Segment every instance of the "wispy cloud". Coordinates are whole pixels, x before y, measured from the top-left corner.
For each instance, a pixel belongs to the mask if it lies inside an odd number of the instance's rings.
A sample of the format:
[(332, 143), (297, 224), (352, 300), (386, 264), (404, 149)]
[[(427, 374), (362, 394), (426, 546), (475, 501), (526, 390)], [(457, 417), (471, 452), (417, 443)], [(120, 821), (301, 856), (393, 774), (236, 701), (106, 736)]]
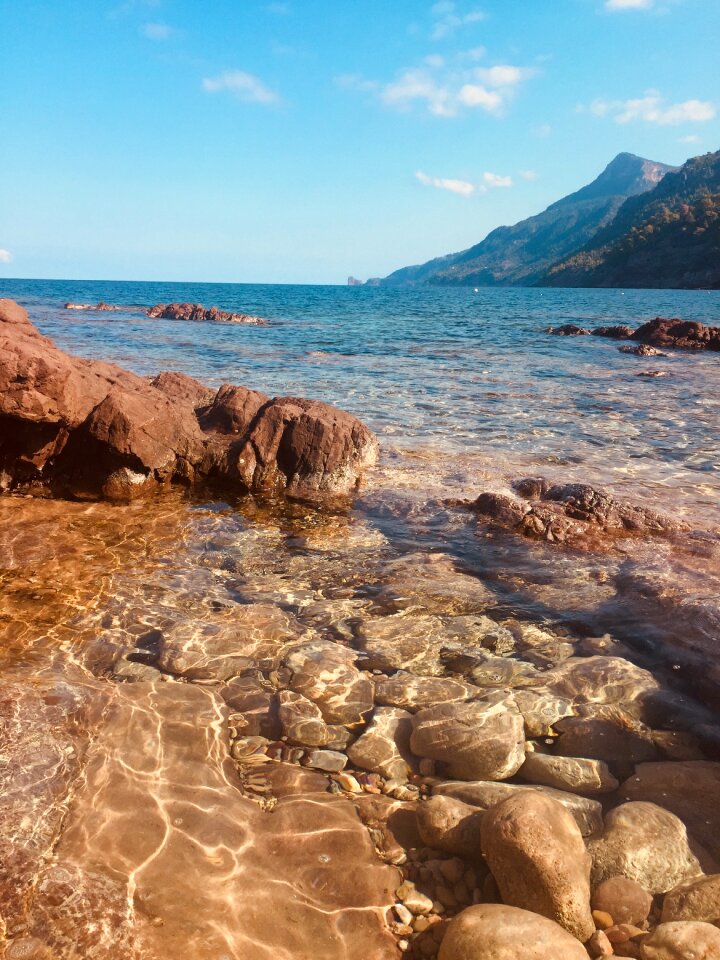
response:
[(686, 144), (697, 144), (702, 142), (702, 138), (697, 135), (687, 135), (678, 138), (678, 142)]
[(280, 102), (280, 96), (255, 75), (239, 70), (225, 72), (216, 77), (202, 79), (202, 88), (209, 93), (228, 92), (242, 101), (268, 105)]
[(8, 263), (12, 262), (13, 258), (12, 254), (6, 249), (0, 248), (0, 263), (8, 264)]
[(140, 29), (141, 34), (145, 37), (152, 40), (163, 41), (168, 39), (173, 35), (174, 31), (172, 27), (165, 23), (159, 22), (150, 22), (142, 25)]
[(285, 2), (274, 2), (266, 5), (265, 10), (270, 13), (283, 16), (288, 15), (291, 11), (290, 4)]
[[(456, 56), (450, 64), (440, 55), (430, 55), (418, 66), (403, 69), (390, 83), (379, 83), (354, 74), (335, 79), (339, 85), (362, 92), (374, 93), (382, 103), (389, 107), (405, 110), (418, 106), (439, 117), (454, 117), (467, 110), (478, 109), (498, 116), (502, 115), (521, 84), (535, 73), (535, 69), (504, 64), (488, 67), (469, 66), (464, 53)], [(483, 55), (476, 49), (476, 56)]]
[(609, 11), (640, 10), (652, 9), (655, 4), (655, 0), (605, 0), (605, 9)]
[(465, 11), (458, 9), (458, 5), (450, 0), (441, 0), (432, 6), (431, 11), (433, 22), (430, 36), (434, 40), (440, 40), (452, 35), (460, 28), (485, 20), (485, 13), (479, 9), (473, 9)]
[(475, 183), (458, 179), (434, 177), (419, 170), (415, 175), (417, 180), (425, 186), (429, 186), (448, 191), (466, 197), (479, 193), (484, 193), (491, 189), (508, 188), (513, 185), (511, 176), (502, 176), (489, 172), (483, 173), (481, 182)]
[(532, 170), (520, 170), (520, 177), (524, 180), (530, 182), (534, 182), (539, 179), (539, 175), (536, 171)]
[[(717, 111), (713, 102), (692, 99), (673, 104), (667, 101), (658, 91), (650, 90), (641, 98), (625, 100), (614, 100), (596, 99), (589, 107), (589, 112), (599, 117), (611, 117), (619, 124), (627, 124), (638, 121), (660, 126), (677, 125), (684, 123), (700, 123), (709, 121), (715, 118)], [(582, 113), (586, 108), (581, 105), (578, 109)]]

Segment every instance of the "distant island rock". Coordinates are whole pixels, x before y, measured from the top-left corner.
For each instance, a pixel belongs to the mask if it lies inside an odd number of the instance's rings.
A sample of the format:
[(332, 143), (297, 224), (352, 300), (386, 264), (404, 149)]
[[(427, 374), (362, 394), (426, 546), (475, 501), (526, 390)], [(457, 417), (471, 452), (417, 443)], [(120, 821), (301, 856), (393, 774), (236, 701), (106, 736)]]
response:
[(25, 310), (12, 300), (0, 300), (0, 491), (11, 490), (72, 498), (126, 501), (176, 484), (203, 489), (211, 485), (271, 496), (280, 494), (304, 500), (349, 493), (356, 487), (364, 468), (375, 461), (379, 445), (373, 434), (355, 417), (326, 403), (292, 397), (272, 398), (245, 387), (226, 384), (216, 391), (181, 373), (160, 373), (151, 382), (115, 365), (78, 358), (62, 351), (32, 325)]
[(592, 183), (554, 203), (542, 213), (511, 226), (503, 226), (494, 230), (481, 242), (467, 250), (435, 259), (421, 265), (402, 268), (380, 281), (383, 286), (432, 285), (473, 286), (532, 286), (541, 281), (556, 262), (576, 252), (592, 239), (599, 229), (611, 223), (626, 200), (653, 190), (674, 167), (652, 161), (627, 153), (620, 153)]

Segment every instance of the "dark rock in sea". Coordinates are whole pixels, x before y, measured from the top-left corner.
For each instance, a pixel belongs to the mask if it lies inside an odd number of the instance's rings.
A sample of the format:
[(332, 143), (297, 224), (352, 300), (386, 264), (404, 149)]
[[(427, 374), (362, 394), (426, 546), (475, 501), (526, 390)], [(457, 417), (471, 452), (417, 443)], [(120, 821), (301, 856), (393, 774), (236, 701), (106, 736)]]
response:
[(346, 494), (357, 486), (363, 468), (376, 460), (378, 441), (362, 423), (348, 413), (321, 402), (295, 398), (270, 398), (245, 388), (224, 386), (215, 394), (199, 382), (181, 374), (161, 374), (151, 382), (114, 365), (77, 358), (60, 350), (31, 324), (25, 311), (11, 300), (0, 300), (0, 490), (20, 490), (79, 498), (127, 500), (173, 483), (199, 487), (210, 482), (229, 486), (236, 491), (316, 499), (318, 495)]
[(480, 495), (472, 505), (475, 512), (505, 527), (532, 537), (560, 543), (572, 543), (594, 535), (629, 536), (666, 535), (688, 529), (686, 524), (678, 519), (615, 498), (588, 485), (582, 484), (550, 485), (541, 478), (526, 478), (513, 483), (521, 497), (508, 493), (486, 492)]
[(632, 335), (632, 339), (651, 346), (667, 348), (702, 350), (706, 349), (711, 351), (720, 352), (720, 327), (707, 326), (697, 321), (685, 321), (677, 318), (673, 319), (657, 318), (640, 326)]
[(545, 333), (561, 336), (578, 336), (589, 335), (591, 331), (587, 329), (574, 324), (566, 324), (556, 327), (551, 326), (545, 329)]
[(593, 336), (597, 336), (618, 339), (626, 339), (631, 337), (633, 330), (631, 327), (623, 325), (613, 325), (609, 326), (601, 326), (593, 329), (591, 332)]
[(160, 319), (183, 320), (198, 322), (237, 323), (241, 324), (264, 325), (268, 322), (262, 318), (242, 313), (238, 313), (220, 310), (216, 307), (206, 308), (199, 304), (179, 303), (159, 304), (147, 310), (147, 316), (153, 319)]
[(618, 348), (619, 352), (631, 355), (644, 357), (651, 356), (667, 356), (667, 354), (653, 347), (646, 344), (641, 344), (634, 346), (628, 345), (622, 346)]

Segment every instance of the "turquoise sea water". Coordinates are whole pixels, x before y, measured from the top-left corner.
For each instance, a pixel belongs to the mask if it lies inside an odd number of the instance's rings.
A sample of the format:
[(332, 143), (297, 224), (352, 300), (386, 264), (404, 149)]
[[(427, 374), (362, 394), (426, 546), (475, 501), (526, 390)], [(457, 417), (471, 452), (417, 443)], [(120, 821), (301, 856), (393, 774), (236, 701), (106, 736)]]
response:
[[(669, 358), (639, 358), (618, 353), (617, 343), (597, 337), (563, 338), (543, 334), (544, 327), (570, 322), (590, 327), (603, 323), (637, 324), (660, 314), (720, 324), (719, 292), (496, 289), (391, 289), (360, 287), (7, 280), (0, 282), (0, 294), (20, 300), (42, 331), (77, 354), (111, 360), (147, 375), (167, 368), (184, 371), (214, 385), (229, 381), (244, 384), (273, 395), (294, 394), (316, 397), (345, 407), (364, 419), (379, 435), (387, 457), (394, 453), (421, 453), (426, 473), (442, 463), (446, 483), (450, 456), (466, 481), (478, 464), (493, 464), (501, 471), (551, 469), (581, 479), (628, 488), (629, 493), (683, 499), (683, 510), (718, 511), (720, 452), (719, 355), (675, 353)], [(160, 302), (188, 301), (261, 315), (270, 322), (264, 327), (149, 320), (137, 312), (83, 313), (64, 310), (64, 302), (100, 302), (147, 306)], [(665, 374), (654, 379), (637, 375), (651, 369)]]

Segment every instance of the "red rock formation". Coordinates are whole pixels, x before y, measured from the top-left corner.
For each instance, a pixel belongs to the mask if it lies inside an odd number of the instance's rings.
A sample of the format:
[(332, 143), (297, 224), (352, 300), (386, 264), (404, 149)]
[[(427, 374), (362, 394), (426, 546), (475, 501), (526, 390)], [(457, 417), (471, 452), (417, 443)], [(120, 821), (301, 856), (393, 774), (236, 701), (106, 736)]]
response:
[(671, 347), (681, 349), (705, 349), (720, 352), (720, 327), (711, 327), (696, 321), (685, 321), (676, 318), (672, 319), (657, 318), (642, 325), (632, 335), (631, 339), (656, 347)]
[(200, 304), (178, 303), (160, 304), (145, 311), (148, 317), (156, 319), (186, 320), (200, 322), (240, 323), (258, 325), (263, 325), (267, 322), (262, 318), (242, 313), (222, 311), (215, 307), (205, 308)]
[(353, 416), (324, 403), (296, 398), (270, 398), (245, 388), (225, 385), (216, 394), (194, 379), (180, 374), (162, 373), (152, 383), (126, 370), (103, 362), (84, 360), (64, 353), (30, 323), (25, 311), (12, 301), (0, 299), (0, 489), (44, 490), (60, 496), (125, 500), (169, 483), (192, 485), (213, 482), (230, 485), (238, 492), (280, 493), (300, 498), (350, 492), (357, 484), (363, 468), (375, 460), (378, 442), (366, 427)]

